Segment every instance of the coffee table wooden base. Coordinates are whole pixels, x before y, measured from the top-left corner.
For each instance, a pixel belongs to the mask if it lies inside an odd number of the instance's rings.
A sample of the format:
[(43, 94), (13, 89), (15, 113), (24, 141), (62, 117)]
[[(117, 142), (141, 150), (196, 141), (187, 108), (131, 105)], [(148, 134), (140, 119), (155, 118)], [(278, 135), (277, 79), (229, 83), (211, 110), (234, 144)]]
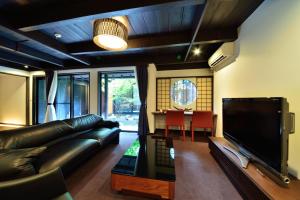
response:
[(122, 191), (122, 190), (138, 192), (146, 194), (159, 196), (163, 199), (172, 199), (174, 198), (175, 188), (175, 182), (171, 182), (158, 180), (143, 178), (131, 176), (115, 174), (111, 174), (111, 179), (112, 189), (113, 189), (117, 191)]

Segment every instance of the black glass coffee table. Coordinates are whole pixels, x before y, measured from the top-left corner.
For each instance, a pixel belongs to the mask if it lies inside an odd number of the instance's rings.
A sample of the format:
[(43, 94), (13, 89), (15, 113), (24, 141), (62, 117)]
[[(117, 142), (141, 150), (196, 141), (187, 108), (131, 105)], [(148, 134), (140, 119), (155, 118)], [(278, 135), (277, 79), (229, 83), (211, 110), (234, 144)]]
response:
[(130, 191), (142, 193), (160, 197), (164, 199), (173, 199), (174, 197), (176, 175), (175, 174), (175, 165), (174, 161), (175, 155), (172, 138), (167, 138), (160, 136), (150, 134), (143, 137), (140, 136), (130, 147), (111, 171), (112, 183), (112, 188), (117, 191)]

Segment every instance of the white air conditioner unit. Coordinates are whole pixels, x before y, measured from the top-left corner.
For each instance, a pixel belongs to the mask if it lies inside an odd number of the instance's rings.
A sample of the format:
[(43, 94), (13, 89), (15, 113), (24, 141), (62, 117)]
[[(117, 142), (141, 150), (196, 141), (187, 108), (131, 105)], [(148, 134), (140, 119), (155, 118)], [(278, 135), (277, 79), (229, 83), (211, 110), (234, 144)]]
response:
[(221, 70), (223, 68), (228, 65), (232, 63), (236, 60), (237, 54), (236, 47), (234, 42), (227, 42), (229, 43), (225, 43), (209, 58), (208, 63), (211, 68), (215, 71)]

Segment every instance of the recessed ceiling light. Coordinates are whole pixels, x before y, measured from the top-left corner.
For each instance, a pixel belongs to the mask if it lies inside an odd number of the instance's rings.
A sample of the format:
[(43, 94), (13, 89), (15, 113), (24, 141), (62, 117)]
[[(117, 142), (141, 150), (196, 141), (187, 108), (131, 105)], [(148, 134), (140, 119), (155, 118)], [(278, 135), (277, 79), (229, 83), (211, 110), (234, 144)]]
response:
[(24, 65), (24, 68), (28, 69), (30, 67), (28, 65)]
[(54, 33), (54, 37), (57, 39), (62, 38), (62, 35), (59, 33)]
[(182, 58), (181, 54), (177, 54), (176, 58), (179, 62)]
[(201, 51), (200, 48), (196, 48), (193, 50), (193, 54), (196, 56), (200, 55)]

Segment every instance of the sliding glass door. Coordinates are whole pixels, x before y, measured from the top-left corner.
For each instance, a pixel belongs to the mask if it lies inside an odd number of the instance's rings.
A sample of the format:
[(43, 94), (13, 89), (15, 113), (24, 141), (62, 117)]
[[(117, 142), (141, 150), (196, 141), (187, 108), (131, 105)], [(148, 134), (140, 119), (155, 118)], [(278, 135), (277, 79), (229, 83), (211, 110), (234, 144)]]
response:
[(138, 89), (136, 81), (134, 71), (123, 71), (121, 72), (103, 72), (99, 74), (99, 112), (105, 119), (118, 121), (120, 124), (120, 128), (124, 131), (138, 131), (138, 120), (140, 103), (138, 93)]
[(33, 103), (34, 101), (33, 108), (34, 108), (33, 111), (34, 117), (33, 122), (38, 123), (43, 123), (45, 118), (46, 108), (47, 105), (46, 90), (45, 78), (43, 77), (35, 77), (34, 86), (35, 97)]
[(85, 74), (83, 75), (74, 75), (73, 78), (73, 116), (76, 117), (89, 113), (89, 75)]
[[(89, 113), (89, 74), (63, 74), (58, 76), (58, 84), (56, 96), (54, 104), (56, 111), (57, 119), (60, 120), (69, 118), (84, 115)], [(34, 83), (35, 88), (34, 91), (35, 92), (34, 99), (34, 114), (33, 123), (43, 123), (45, 115), (47, 102), (46, 99), (46, 92), (45, 77), (36, 77)]]
[(56, 116), (58, 120), (66, 119), (71, 117), (71, 78), (73, 78), (69, 75), (63, 75), (58, 77), (58, 83), (56, 96), (54, 104), (56, 112)]

